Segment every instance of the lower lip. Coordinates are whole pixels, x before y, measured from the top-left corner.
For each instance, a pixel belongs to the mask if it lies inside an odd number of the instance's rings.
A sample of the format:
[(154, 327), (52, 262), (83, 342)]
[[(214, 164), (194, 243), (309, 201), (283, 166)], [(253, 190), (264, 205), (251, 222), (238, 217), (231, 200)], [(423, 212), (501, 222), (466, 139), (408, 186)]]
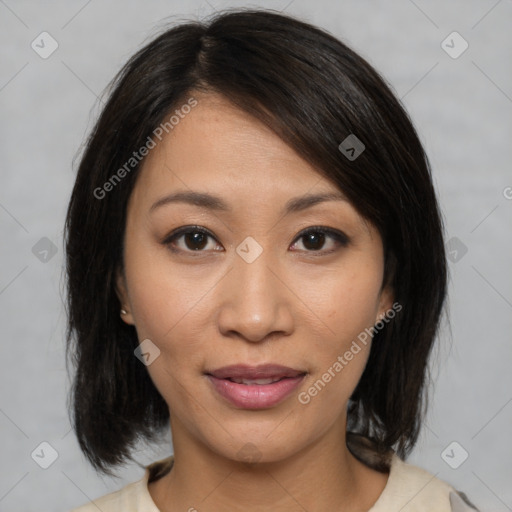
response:
[(263, 409), (272, 407), (278, 404), (286, 398), (299, 386), (303, 379), (304, 375), (292, 378), (284, 378), (279, 381), (270, 384), (260, 385), (249, 385), (236, 383), (226, 379), (217, 378), (211, 375), (208, 375), (209, 380), (220, 395), (237, 407), (245, 409)]

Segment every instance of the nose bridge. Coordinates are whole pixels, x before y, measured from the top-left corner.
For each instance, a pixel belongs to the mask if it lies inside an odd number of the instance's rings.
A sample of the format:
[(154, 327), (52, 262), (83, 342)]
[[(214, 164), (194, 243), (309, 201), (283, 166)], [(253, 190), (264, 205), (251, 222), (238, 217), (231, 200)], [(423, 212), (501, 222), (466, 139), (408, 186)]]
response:
[(233, 267), (228, 276), (219, 316), (219, 327), (225, 334), (236, 331), (239, 335), (251, 341), (260, 341), (272, 332), (279, 331), (288, 333), (292, 326), (292, 319), (288, 301), (283, 286), (274, 274), (279, 272), (277, 262), (270, 250), (266, 250), (251, 237), (247, 237), (237, 248), (233, 260)]
[(272, 265), (270, 250), (265, 250), (257, 251), (257, 249), (250, 247), (246, 254), (242, 252), (248, 249), (241, 244), (237, 249), (237, 256), (234, 263), (234, 276), (238, 281), (239, 288), (241, 293), (248, 298), (254, 298), (254, 307), (257, 303), (266, 304), (270, 304), (272, 298), (270, 292), (269, 282), (276, 279), (269, 270)]

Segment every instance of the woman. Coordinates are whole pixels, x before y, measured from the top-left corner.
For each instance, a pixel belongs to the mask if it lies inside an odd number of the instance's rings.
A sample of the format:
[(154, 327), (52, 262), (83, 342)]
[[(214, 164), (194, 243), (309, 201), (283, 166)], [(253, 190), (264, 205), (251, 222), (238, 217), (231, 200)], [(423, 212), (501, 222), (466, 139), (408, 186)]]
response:
[(446, 268), (441, 218), (426, 157), (410, 120), (383, 80), (361, 57), (324, 31), (290, 17), (268, 11), (230, 11), (218, 15), (207, 24), (186, 23), (166, 31), (132, 57), (114, 81), (110, 97), (84, 150), (68, 211), (66, 233), (68, 288), (68, 347), (77, 368), (72, 393), (72, 421), (82, 450), (96, 469), (112, 475), (112, 467), (132, 458), (133, 448), (138, 440), (154, 441), (171, 429), (174, 455), (147, 466), (143, 478), (76, 511), (173, 511), (264, 510), (425, 511), (476, 510), (461, 491), (404, 460), (417, 441), (424, 413), (428, 358), (437, 332), (446, 292)]

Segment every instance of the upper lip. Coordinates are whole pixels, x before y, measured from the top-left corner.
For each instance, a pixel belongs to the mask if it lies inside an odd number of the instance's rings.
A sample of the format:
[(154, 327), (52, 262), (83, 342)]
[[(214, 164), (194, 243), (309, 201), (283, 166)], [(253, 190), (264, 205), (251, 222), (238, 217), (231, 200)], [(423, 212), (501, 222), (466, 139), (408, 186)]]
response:
[(238, 364), (236, 365), (231, 365), (207, 372), (207, 374), (220, 379), (234, 378), (239, 379), (252, 379), (297, 377), (306, 373), (307, 372), (276, 364), (265, 364), (257, 366), (242, 365)]

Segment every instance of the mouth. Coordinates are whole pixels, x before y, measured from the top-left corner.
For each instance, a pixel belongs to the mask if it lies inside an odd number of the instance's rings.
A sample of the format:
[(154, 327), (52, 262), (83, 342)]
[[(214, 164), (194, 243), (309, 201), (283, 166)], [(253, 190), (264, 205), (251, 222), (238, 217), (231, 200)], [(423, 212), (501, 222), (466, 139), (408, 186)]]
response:
[(275, 364), (268, 364), (255, 367), (244, 365), (232, 365), (213, 370), (205, 373), (216, 393), (236, 407), (244, 409), (265, 409), (275, 406), (285, 400), (302, 382), (307, 372)]

